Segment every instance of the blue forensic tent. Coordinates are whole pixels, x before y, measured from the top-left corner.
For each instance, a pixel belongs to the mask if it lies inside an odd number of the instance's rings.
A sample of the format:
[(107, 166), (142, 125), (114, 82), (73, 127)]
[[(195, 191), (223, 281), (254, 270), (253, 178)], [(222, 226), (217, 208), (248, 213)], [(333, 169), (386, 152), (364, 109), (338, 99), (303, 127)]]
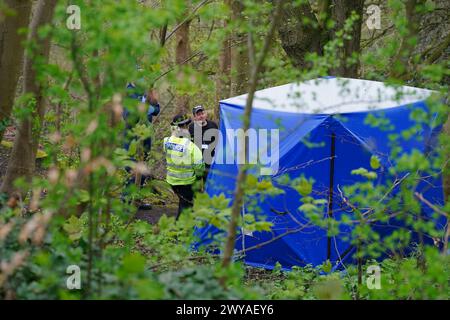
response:
[[(404, 153), (411, 153), (415, 148), (430, 155), (440, 128), (435, 125), (435, 117), (431, 115), (430, 122), (420, 126), (410, 139), (401, 133), (418, 125), (413, 119), (418, 111), (429, 112), (425, 101), (433, 92), (429, 90), (407, 87), (394, 88), (379, 82), (362, 80), (327, 77), (299, 83), (294, 83), (256, 91), (251, 119), (251, 128), (256, 130), (248, 134), (250, 163), (255, 159), (261, 168), (252, 172), (262, 179), (269, 176), (273, 184), (283, 190), (283, 194), (272, 197), (252, 197), (251, 202), (259, 207), (259, 211), (251, 212), (257, 217), (264, 217), (273, 224), (271, 232), (250, 232), (239, 230), (236, 242), (236, 251), (245, 250), (245, 264), (272, 269), (277, 262), (286, 270), (293, 266), (318, 265), (329, 259), (335, 269), (343, 263), (352, 263), (355, 249), (350, 243), (350, 227), (340, 229), (336, 237), (328, 237), (325, 229), (308, 223), (304, 213), (297, 209), (302, 205), (298, 192), (280, 182), (280, 177), (287, 174), (292, 179), (302, 176), (314, 179), (313, 197), (327, 200), (323, 213), (338, 221), (343, 214), (351, 212), (342, 192), (344, 186), (366, 180), (360, 176), (351, 174), (352, 170), (363, 167), (371, 171), (370, 160), (373, 154), (380, 158), (381, 166), (377, 171), (377, 183), (394, 183), (387, 178), (389, 168), (392, 164), (390, 138), (394, 134), (399, 135), (398, 143)], [(220, 101), (220, 136), (216, 151), (215, 159), (208, 177), (206, 191), (211, 196), (223, 194), (232, 199), (237, 176), (240, 152), (237, 129), (242, 128), (242, 120), (247, 94)], [(438, 178), (424, 178), (417, 191), (434, 204), (442, 204), (443, 198), (441, 180), (438, 174)], [(200, 238), (196, 246), (212, 244), (219, 231), (211, 224), (196, 231)], [(388, 223), (373, 226), (383, 236), (401, 227), (401, 222), (392, 218)], [(424, 219), (431, 218), (432, 210), (424, 205), (423, 210)], [(249, 203), (244, 203), (242, 212), (248, 212)], [(445, 222), (435, 220), (439, 228), (443, 227)], [(431, 237), (425, 235), (425, 241), (433, 243)], [(403, 175), (395, 181), (400, 185)]]

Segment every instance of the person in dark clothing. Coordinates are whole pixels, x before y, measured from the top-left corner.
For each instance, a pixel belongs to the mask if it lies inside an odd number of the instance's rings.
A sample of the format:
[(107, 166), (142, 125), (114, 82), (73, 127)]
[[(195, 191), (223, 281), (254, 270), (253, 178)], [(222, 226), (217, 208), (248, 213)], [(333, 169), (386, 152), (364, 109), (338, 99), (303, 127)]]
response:
[[(151, 125), (153, 117), (158, 115), (160, 111), (160, 107), (158, 101), (156, 93), (154, 90), (150, 90), (147, 94), (139, 93), (140, 90), (136, 90), (136, 86), (132, 83), (127, 84), (127, 89), (131, 91), (129, 98), (137, 100), (144, 104), (148, 104), (148, 108), (146, 116), (149, 125), (150, 123)], [(137, 138), (130, 135), (132, 129), (139, 121), (139, 117), (134, 116), (130, 118), (130, 111), (125, 107), (123, 111), (123, 117), (125, 121), (126, 125), (126, 129), (125, 133), (126, 137), (124, 147), (127, 151), (129, 148), (129, 146), (132, 140)], [(143, 145), (145, 154), (149, 153), (151, 149), (151, 139), (150, 137), (144, 140)]]
[[(147, 94), (141, 93), (134, 83), (127, 84), (127, 89), (130, 91), (129, 98), (136, 100), (149, 106), (146, 113), (146, 118), (144, 123), (151, 124), (154, 116), (158, 115), (160, 111), (157, 95), (154, 90), (149, 90)], [(125, 122), (125, 134), (124, 149), (128, 150), (132, 141), (139, 138), (132, 134), (132, 128), (141, 121), (142, 121), (138, 115), (131, 114), (128, 108), (125, 107), (122, 115)], [(147, 158), (151, 150), (151, 136), (143, 140), (142, 146), (144, 154), (144, 158)], [(126, 188), (135, 183), (135, 175), (133, 173), (127, 181)], [(138, 209), (145, 210), (151, 210), (151, 205), (149, 204), (141, 203)], [(144, 185), (149, 176), (143, 175), (140, 182), (140, 188)], [(127, 167), (126, 171), (131, 174), (131, 168)], [(129, 159), (135, 162), (135, 158)]]
[(213, 160), (215, 152), (215, 148), (218, 141), (218, 128), (217, 124), (213, 121), (207, 119), (208, 116), (206, 110), (201, 105), (194, 107), (192, 111), (194, 120), (189, 127), (189, 132), (193, 141), (202, 151), (203, 157), (205, 164), (205, 172), (203, 178), (204, 184), (206, 181), (206, 179)]

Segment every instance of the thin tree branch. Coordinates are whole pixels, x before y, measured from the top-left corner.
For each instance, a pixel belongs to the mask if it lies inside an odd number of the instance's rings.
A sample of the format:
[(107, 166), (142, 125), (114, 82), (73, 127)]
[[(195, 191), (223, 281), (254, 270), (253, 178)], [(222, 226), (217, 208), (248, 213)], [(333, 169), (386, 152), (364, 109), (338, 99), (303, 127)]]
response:
[[(263, 48), (255, 66), (252, 69), (250, 77), (250, 82), (249, 91), (246, 103), (243, 120), (243, 129), (245, 133), (250, 127), (250, 118), (252, 110), (253, 102), (254, 97), (258, 81), (258, 76), (270, 47), (277, 26), (281, 16), (281, 13), (285, 0), (278, 0), (274, 13), (273, 20), (270, 27), (264, 42)], [(242, 205), (242, 203), (244, 192), (243, 184), (247, 175), (247, 168), (245, 165), (239, 168), (239, 172), (236, 183), (236, 188), (234, 193), (235, 199), (232, 208), (231, 218), (228, 229), (228, 234), (223, 257), (222, 266), (226, 267), (230, 264), (232, 255), (234, 250), (237, 224)], [(224, 279), (222, 279), (222, 283), (224, 283)]]
[(166, 43), (171, 36), (175, 34), (178, 29), (185, 23), (193, 19), (195, 15), (196, 12), (202, 7), (210, 2), (212, 0), (204, 0), (196, 6), (188, 17), (187, 17), (176, 26), (165, 38), (164, 42), (161, 43)]

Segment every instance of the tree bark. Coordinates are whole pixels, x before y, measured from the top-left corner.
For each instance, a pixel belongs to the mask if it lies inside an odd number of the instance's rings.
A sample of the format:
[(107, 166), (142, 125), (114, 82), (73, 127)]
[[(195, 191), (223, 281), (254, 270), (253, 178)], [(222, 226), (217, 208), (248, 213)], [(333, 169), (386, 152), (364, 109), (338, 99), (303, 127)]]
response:
[[(247, 92), (249, 77), (249, 67), (248, 48), (246, 38), (247, 40), (247, 34), (237, 31), (231, 41), (232, 48), (231, 49), (231, 75), (230, 96), (236, 96)], [(241, 0), (230, 0), (231, 10), (231, 19), (234, 21), (243, 21), (242, 11), (244, 10), (244, 6)]]
[[(351, 15), (354, 10), (361, 18), (354, 25), (350, 33), (351, 39), (344, 40), (343, 46), (338, 53), (339, 59), (336, 63), (336, 67), (330, 70), (330, 74), (337, 76), (350, 77), (357, 77), (359, 62), (351, 63), (347, 60), (355, 53), (360, 53), (360, 48), (361, 28), (364, 0), (337, 0), (333, 1), (325, 0), (318, 1), (318, 2), (317, 18), (309, 2), (298, 5), (291, 3), (286, 4), (282, 12), (282, 21), (285, 22), (278, 27), (278, 32), (283, 48), (295, 67), (301, 70), (311, 67), (305, 60), (307, 54), (312, 53), (323, 54), (325, 44), (331, 39), (335, 38), (335, 32), (342, 29), (346, 21)], [(334, 30), (328, 30), (326, 26), (327, 22), (330, 18), (334, 20), (336, 24)], [(310, 23), (304, 23), (305, 17)]]
[[(186, 60), (189, 58), (190, 54), (189, 30), (190, 24), (190, 20), (183, 22), (176, 34), (177, 41), (176, 46), (176, 63), (179, 67), (186, 63)], [(176, 100), (176, 109), (177, 113), (188, 113), (190, 100), (188, 94), (183, 94), (181, 95), (177, 95)], [(184, 79), (184, 81), (189, 81), (188, 79)]]
[[(219, 119), (219, 101), (225, 98), (227, 98), (230, 92), (231, 82), (230, 74), (231, 68), (231, 38), (227, 35), (222, 45), (222, 49), (219, 58), (219, 69), (216, 78), (216, 95), (214, 111), (214, 116), (216, 120)], [(222, 23), (222, 27), (226, 28), (228, 24), (228, 19), (225, 19)], [(231, 7), (231, 0), (226, 0), (225, 3)]]
[(37, 73), (35, 68), (36, 60), (40, 63), (47, 63), (50, 49), (50, 35), (43, 39), (38, 38), (38, 29), (52, 21), (53, 15), (57, 0), (39, 0), (29, 28), (28, 41), (33, 41), (39, 46), (34, 53), (25, 55), (23, 72), (24, 82), (23, 93), (32, 95), (36, 101), (31, 115), (21, 121), (14, 143), (5, 178), (3, 181), (0, 191), (11, 195), (16, 192), (13, 183), (17, 178), (22, 177), (29, 181), (34, 173), (35, 169), (36, 154), (38, 146), (42, 123), (45, 112), (45, 104), (42, 84), (37, 82)]
[(391, 62), (390, 73), (389, 75), (394, 78), (405, 80), (410, 76), (410, 71), (411, 67), (410, 63), (411, 57), (415, 48), (412, 40), (418, 35), (420, 23), (421, 16), (422, 14), (417, 12), (417, 6), (425, 4), (425, 0), (405, 0), (405, 11), (407, 23), (407, 32), (401, 40), (401, 44), (399, 49), (397, 53), (393, 58)]
[[(409, 6), (405, 7), (406, 12), (413, 31), (408, 33), (412, 36), (418, 35), (418, 41), (417, 46), (411, 50), (415, 53), (420, 54), (421, 58), (418, 63), (425, 65), (439, 64), (444, 65), (450, 56), (450, 32), (450, 22), (448, 18), (448, 13), (450, 9), (450, 2), (446, 0), (437, 0), (433, 1), (435, 6), (434, 10), (420, 14), (411, 6), (411, 2), (421, 5), (423, 2), (419, 0), (414, 1), (408, 0)], [(446, 163), (443, 172), (443, 185), (445, 200), (448, 203), (450, 195), (450, 163)], [(450, 112), (443, 126), (442, 135), (446, 136), (445, 143), (450, 143)], [(420, 69), (418, 73), (412, 74), (405, 78), (409, 80), (414, 77), (414, 79), (419, 81), (418, 86), (422, 86), (421, 80)], [(443, 145), (444, 151), (444, 161), (450, 160), (450, 145)], [(448, 87), (450, 84), (450, 76), (446, 75), (440, 82)], [(446, 97), (447, 108), (450, 101), (450, 94), (448, 93)], [(418, 31), (418, 34), (413, 33)]]
[[(450, 12), (450, 2), (447, 0), (434, 0), (435, 7), (433, 11), (427, 12), (420, 17), (420, 26), (418, 47), (418, 51), (423, 59), (426, 59), (424, 63), (431, 64), (436, 62), (444, 62), (450, 58), (450, 21), (448, 18), (448, 12)], [(450, 84), (450, 76), (446, 76), (443, 83)]]
[(20, 73), (20, 68), (22, 63), (24, 51), (22, 43), (25, 39), (25, 35), (18, 34), (19, 29), (27, 27), (29, 23), (32, 1), (30, 0), (6, 0), (5, 5), (14, 11), (16, 15), (10, 16), (6, 16), (4, 20), (0, 22), (0, 141), (2, 140), (4, 131), (11, 114), (15, 96), (17, 84)]
[(349, 60), (355, 54), (360, 54), (361, 26), (362, 23), (364, 0), (341, 0), (335, 2), (331, 9), (332, 16), (336, 23), (335, 32), (343, 29), (346, 21), (351, 15), (353, 11), (359, 16), (359, 19), (353, 23), (352, 28), (350, 33), (351, 39), (344, 39), (343, 46), (338, 49), (339, 64), (335, 69), (330, 72), (331, 75), (354, 78), (358, 78), (359, 60), (356, 56), (354, 62)]
[(309, 3), (304, 3), (299, 6), (289, 1), (282, 10), (282, 18), (283, 23), (278, 26), (278, 32), (281, 42), (282, 47), (296, 68), (303, 69), (307, 67), (308, 65), (305, 60), (306, 54), (315, 52), (319, 54), (323, 53), (323, 47), (327, 40), (328, 36), (322, 28), (317, 28), (310, 24), (306, 24), (302, 21), (305, 18), (313, 22), (318, 22)]

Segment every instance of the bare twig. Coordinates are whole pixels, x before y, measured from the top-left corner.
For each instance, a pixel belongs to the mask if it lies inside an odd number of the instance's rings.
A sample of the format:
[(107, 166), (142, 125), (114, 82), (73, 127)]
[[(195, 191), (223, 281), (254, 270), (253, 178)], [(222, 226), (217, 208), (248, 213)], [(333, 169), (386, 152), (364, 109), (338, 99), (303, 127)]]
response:
[(191, 13), (172, 30), (165, 38), (164, 44), (165, 43), (166, 43), (171, 36), (176, 33), (177, 30), (185, 23), (193, 19), (197, 11), (202, 7), (210, 2), (212, 0), (204, 0), (196, 6)]
[(449, 215), (445, 212), (440, 209), (434, 205), (426, 199), (425, 199), (421, 193), (417, 192), (414, 193), (414, 194), (420, 201), (424, 203), (436, 212), (444, 216), (444, 217), (449, 218)]
[(297, 233), (308, 227), (312, 225), (312, 223), (308, 223), (308, 224), (302, 226), (298, 228), (289, 230), (283, 233), (264, 242), (258, 243), (258, 244), (248, 248), (243, 249), (235, 253), (238, 255), (246, 253), (249, 251), (260, 248), (286, 236), (290, 234)]

